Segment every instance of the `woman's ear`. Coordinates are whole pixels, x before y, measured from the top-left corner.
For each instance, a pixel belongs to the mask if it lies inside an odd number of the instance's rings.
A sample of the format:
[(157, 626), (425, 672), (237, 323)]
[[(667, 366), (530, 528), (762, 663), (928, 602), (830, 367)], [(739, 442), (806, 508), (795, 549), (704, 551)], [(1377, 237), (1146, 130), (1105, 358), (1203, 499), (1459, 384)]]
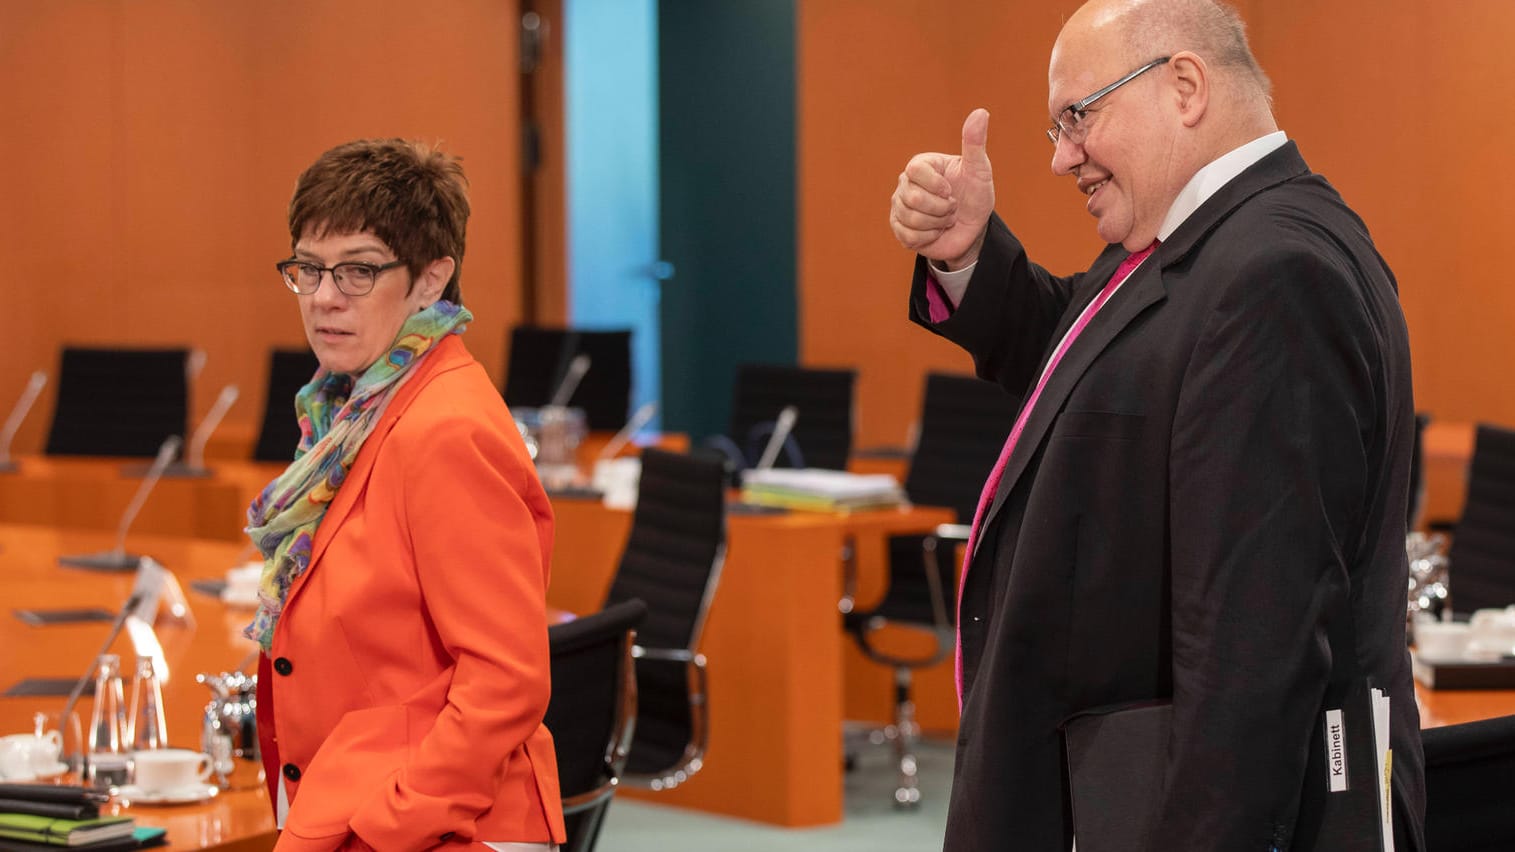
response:
[(456, 268), (456, 260), (448, 255), (427, 263), (416, 282), (416, 289), (420, 298), (421, 309), (428, 306), (440, 299)]

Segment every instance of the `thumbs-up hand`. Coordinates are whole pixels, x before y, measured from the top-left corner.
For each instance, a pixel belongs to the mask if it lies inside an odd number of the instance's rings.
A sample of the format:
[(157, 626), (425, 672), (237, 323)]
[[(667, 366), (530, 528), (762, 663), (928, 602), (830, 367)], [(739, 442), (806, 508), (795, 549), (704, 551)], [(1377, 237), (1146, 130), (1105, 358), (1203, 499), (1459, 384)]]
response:
[(962, 127), (962, 154), (922, 153), (912, 157), (901, 174), (891, 201), (890, 224), (894, 235), (904, 247), (931, 259), (945, 263), (949, 269), (956, 269), (976, 261), (994, 202), (992, 168), (986, 152), (989, 112), (981, 108), (970, 113)]

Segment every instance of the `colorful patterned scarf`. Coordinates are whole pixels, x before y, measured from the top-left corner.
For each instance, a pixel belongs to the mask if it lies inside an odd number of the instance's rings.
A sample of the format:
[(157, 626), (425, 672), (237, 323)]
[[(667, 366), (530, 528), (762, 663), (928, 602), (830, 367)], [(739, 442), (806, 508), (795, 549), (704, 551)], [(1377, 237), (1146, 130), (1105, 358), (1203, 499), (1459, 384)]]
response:
[(315, 532), (368, 435), (372, 432), (393, 393), (436, 342), (453, 333), (462, 333), (473, 316), (467, 309), (443, 300), (407, 318), (388, 354), (367, 368), (354, 384), (352, 377), (319, 369), (311, 381), (298, 392), (295, 403), (302, 435), (292, 463), (249, 507), (247, 533), (266, 559), (259, 586), (259, 608), (243, 635), (256, 640), (265, 653), (270, 651), (275, 627), (291, 585), (309, 566)]

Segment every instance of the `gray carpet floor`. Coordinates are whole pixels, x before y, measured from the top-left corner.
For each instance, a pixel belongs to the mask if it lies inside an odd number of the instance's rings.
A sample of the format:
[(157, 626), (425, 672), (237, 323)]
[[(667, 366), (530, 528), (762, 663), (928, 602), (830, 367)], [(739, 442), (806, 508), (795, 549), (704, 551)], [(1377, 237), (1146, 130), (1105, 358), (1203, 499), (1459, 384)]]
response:
[(917, 752), (922, 803), (910, 812), (892, 807), (896, 778), (891, 746), (862, 743), (855, 748), (857, 766), (845, 776), (845, 817), (841, 824), (814, 829), (787, 829), (618, 797), (609, 808), (596, 852), (662, 852), (692, 850), (715, 852), (937, 852), (941, 849), (952, 770), (953, 746), (950, 741), (923, 741)]

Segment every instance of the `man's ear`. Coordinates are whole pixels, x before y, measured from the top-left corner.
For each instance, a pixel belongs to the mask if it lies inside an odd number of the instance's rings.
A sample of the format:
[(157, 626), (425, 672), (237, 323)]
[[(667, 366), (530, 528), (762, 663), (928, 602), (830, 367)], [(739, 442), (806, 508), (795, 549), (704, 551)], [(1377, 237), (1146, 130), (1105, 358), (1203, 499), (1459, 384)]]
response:
[(1171, 69), (1175, 102), (1179, 115), (1186, 126), (1191, 127), (1197, 124), (1207, 111), (1210, 95), (1211, 76), (1207, 65), (1201, 57), (1189, 51), (1181, 51), (1173, 56), (1168, 63)]

